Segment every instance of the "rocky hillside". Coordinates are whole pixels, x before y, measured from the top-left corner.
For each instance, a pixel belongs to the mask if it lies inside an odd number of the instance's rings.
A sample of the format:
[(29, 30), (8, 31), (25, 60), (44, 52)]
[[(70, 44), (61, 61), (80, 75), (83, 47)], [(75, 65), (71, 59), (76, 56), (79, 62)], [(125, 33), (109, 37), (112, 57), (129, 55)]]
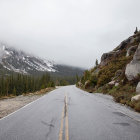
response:
[(137, 31), (137, 28), (133, 35), (128, 38), (120, 43), (115, 49), (107, 53), (105, 53), (101, 56), (101, 60), (100, 64), (96, 63), (96, 66), (93, 68), (84, 72), (84, 74), (81, 79), (77, 84), (80, 87), (91, 92), (100, 92), (108, 94), (114, 96), (115, 101), (120, 102), (124, 104), (126, 104), (134, 108), (138, 111), (140, 111), (140, 31)]

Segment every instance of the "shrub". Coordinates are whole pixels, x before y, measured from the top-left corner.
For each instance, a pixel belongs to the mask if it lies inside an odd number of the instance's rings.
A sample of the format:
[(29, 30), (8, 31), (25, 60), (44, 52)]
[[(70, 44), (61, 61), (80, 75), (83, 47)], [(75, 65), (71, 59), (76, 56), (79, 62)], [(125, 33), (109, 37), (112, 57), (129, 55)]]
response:
[(118, 59), (117, 57), (115, 60), (115, 58), (111, 60), (108, 64), (108, 65), (105, 66), (99, 71), (98, 76), (98, 80), (97, 84), (98, 86), (102, 86), (107, 83), (111, 81), (111, 78), (115, 76), (115, 72), (120, 69), (124, 69), (128, 63), (129, 63), (132, 58), (133, 57), (124, 57), (124, 56)]
[(96, 74), (92, 74), (94, 75), (91, 75), (90, 79), (89, 79), (94, 86), (97, 85), (97, 81), (98, 79)]
[(136, 103), (134, 109), (139, 112), (140, 112), (140, 101)]

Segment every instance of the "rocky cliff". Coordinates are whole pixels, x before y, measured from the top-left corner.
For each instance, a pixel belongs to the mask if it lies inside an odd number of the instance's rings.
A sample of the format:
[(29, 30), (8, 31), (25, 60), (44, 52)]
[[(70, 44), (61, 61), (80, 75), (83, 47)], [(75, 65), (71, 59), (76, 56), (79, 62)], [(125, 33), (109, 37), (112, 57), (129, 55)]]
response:
[(78, 86), (87, 90), (90, 92), (100, 92), (109, 94), (113, 96), (114, 96), (115, 101), (120, 102), (124, 104), (126, 104), (134, 108), (138, 111), (140, 111), (140, 59), (140, 31), (135, 31), (133, 35), (128, 38), (120, 43), (115, 49), (107, 53), (104, 53), (101, 57), (101, 62), (93, 68), (84, 72), (84, 74), (80, 80), (77, 84)]

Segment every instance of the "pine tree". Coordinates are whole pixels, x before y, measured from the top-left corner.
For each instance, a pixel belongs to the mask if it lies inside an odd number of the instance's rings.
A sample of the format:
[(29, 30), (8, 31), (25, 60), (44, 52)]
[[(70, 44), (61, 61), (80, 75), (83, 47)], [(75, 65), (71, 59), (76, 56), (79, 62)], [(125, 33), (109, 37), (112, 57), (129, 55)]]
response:
[(95, 66), (98, 66), (98, 60), (96, 58)]
[(136, 26), (136, 29), (134, 33), (135, 34), (139, 33), (138, 32), (138, 28)]
[(79, 78), (77, 74), (76, 75), (76, 83), (79, 82)]
[(14, 87), (13, 91), (13, 95), (17, 95), (16, 88)]

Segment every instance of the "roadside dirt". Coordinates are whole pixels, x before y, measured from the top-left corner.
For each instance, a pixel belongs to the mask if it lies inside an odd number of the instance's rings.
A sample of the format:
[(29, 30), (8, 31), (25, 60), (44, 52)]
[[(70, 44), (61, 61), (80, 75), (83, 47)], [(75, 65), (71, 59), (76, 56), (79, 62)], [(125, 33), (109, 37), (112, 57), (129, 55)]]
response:
[(39, 98), (50, 91), (51, 91), (55, 88), (46, 88), (48, 89), (44, 89), (40, 91), (34, 93), (30, 93), (26, 95), (22, 95), (10, 98), (2, 99), (0, 99), (0, 118), (2, 118), (15, 111), (19, 109), (29, 103)]

